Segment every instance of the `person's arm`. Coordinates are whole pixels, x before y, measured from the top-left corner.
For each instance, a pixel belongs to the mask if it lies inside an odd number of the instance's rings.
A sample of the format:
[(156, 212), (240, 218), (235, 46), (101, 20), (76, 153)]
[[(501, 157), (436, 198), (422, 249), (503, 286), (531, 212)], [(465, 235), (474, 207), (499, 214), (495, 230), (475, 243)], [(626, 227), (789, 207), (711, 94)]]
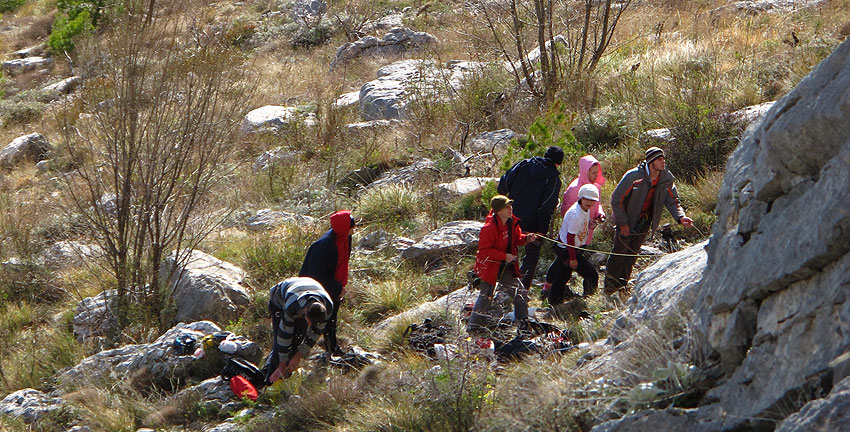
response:
[(521, 161), (512, 166), (500, 179), (499, 183), (497, 187), (497, 193), (504, 195), (508, 195), (511, 189), (516, 173), (518, 166), (523, 162)]
[(537, 226), (535, 232), (548, 233), (552, 216), (557, 207), (558, 199), (561, 183), (559, 177), (553, 177), (546, 181), (546, 182), (543, 186), (543, 191), (541, 195), (542, 199), (541, 205), (537, 211)]
[(684, 210), (681, 207), (677, 189), (672, 182), (666, 189), (664, 200), (665, 206), (676, 221), (680, 223), (684, 223), (683, 218), (685, 218), (690, 222), (690, 218), (686, 218)]
[(499, 250), (496, 246), (497, 234), (495, 225), (486, 225), (480, 230), (479, 243), (479, 251), (488, 261), (501, 262), (506, 260), (508, 254), (503, 250)]
[(569, 260), (568, 264), (570, 268), (575, 269), (577, 268), (577, 255), (575, 246), (578, 246), (577, 243), (576, 235), (572, 233), (568, 233), (567, 238), (567, 249)]

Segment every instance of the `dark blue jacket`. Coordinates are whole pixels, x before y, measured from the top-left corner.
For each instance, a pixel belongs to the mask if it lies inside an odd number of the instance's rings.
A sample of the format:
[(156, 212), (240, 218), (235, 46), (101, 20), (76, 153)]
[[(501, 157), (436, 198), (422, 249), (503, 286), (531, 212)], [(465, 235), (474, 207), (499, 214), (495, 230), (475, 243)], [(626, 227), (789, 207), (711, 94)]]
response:
[(498, 192), (507, 196), (513, 200), (513, 212), (520, 220), (520, 225), (523, 231), (529, 233), (548, 233), (551, 219), (557, 205), (561, 185), (560, 174), (555, 164), (552, 160), (537, 156), (518, 162), (501, 177), (498, 187)]
[[(338, 253), (335, 241), (334, 230), (330, 229), (319, 239), (310, 246), (308, 250), (301, 268), (299, 272), (299, 276), (312, 278), (319, 282), (326, 290), (331, 297), (336, 302), (340, 295), (343, 287), (334, 277), (338, 260)], [(351, 238), (349, 235), (349, 251), (351, 243)]]

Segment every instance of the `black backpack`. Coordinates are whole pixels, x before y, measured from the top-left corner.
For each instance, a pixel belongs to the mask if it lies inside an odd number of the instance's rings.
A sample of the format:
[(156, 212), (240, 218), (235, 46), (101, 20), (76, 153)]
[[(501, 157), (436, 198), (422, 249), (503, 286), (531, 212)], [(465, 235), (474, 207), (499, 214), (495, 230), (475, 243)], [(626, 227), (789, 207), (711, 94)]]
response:
[(265, 378), (263, 374), (257, 366), (250, 362), (240, 358), (228, 356), (224, 361), (224, 364), (221, 371), (221, 376), (226, 382), (235, 376), (240, 375), (247, 379), (257, 390), (265, 386)]

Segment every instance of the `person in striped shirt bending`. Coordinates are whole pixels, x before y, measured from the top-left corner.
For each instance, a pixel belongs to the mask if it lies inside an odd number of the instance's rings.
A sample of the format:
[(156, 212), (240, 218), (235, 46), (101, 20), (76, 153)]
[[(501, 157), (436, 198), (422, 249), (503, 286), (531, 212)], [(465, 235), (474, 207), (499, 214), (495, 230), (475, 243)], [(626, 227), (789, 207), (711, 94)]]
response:
[(292, 277), (281, 282), (270, 288), (269, 311), (272, 317), (273, 341), (273, 348), (266, 360), (264, 368), (267, 382), (272, 383), (281, 378), (288, 378), (298, 367), (302, 358), (309, 354), (310, 349), (315, 345), (322, 333), (333, 308), (333, 302), (327, 292), (316, 280), (306, 277)]

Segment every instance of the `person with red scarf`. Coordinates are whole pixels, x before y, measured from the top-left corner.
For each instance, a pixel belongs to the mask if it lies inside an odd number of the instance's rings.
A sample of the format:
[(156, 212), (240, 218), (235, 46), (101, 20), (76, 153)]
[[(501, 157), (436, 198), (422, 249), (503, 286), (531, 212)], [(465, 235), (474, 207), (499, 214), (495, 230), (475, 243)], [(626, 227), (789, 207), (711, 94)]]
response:
[(341, 355), (341, 351), (337, 344), (336, 332), (338, 311), (343, 299), (348, 279), (348, 269), (351, 247), (351, 229), (356, 225), (350, 210), (342, 210), (330, 215), (331, 229), (309, 247), (298, 276), (313, 278), (322, 285), (333, 301), (333, 310), (329, 319), (324, 328), (323, 337), (325, 348), (329, 354)]
[(515, 320), (520, 323), (528, 318), (528, 302), (527, 289), (520, 280), (521, 273), (517, 261), (517, 247), (536, 240), (535, 233), (523, 233), (518, 219), (512, 213), (512, 200), (503, 195), (496, 195), (490, 201), (491, 209), (480, 232), (478, 248), (475, 265), (475, 272), (481, 280), (480, 292), (468, 322), (468, 331), (473, 332), (480, 331), (485, 320), (485, 314), (490, 305), (496, 286), (513, 297), (514, 313)]

